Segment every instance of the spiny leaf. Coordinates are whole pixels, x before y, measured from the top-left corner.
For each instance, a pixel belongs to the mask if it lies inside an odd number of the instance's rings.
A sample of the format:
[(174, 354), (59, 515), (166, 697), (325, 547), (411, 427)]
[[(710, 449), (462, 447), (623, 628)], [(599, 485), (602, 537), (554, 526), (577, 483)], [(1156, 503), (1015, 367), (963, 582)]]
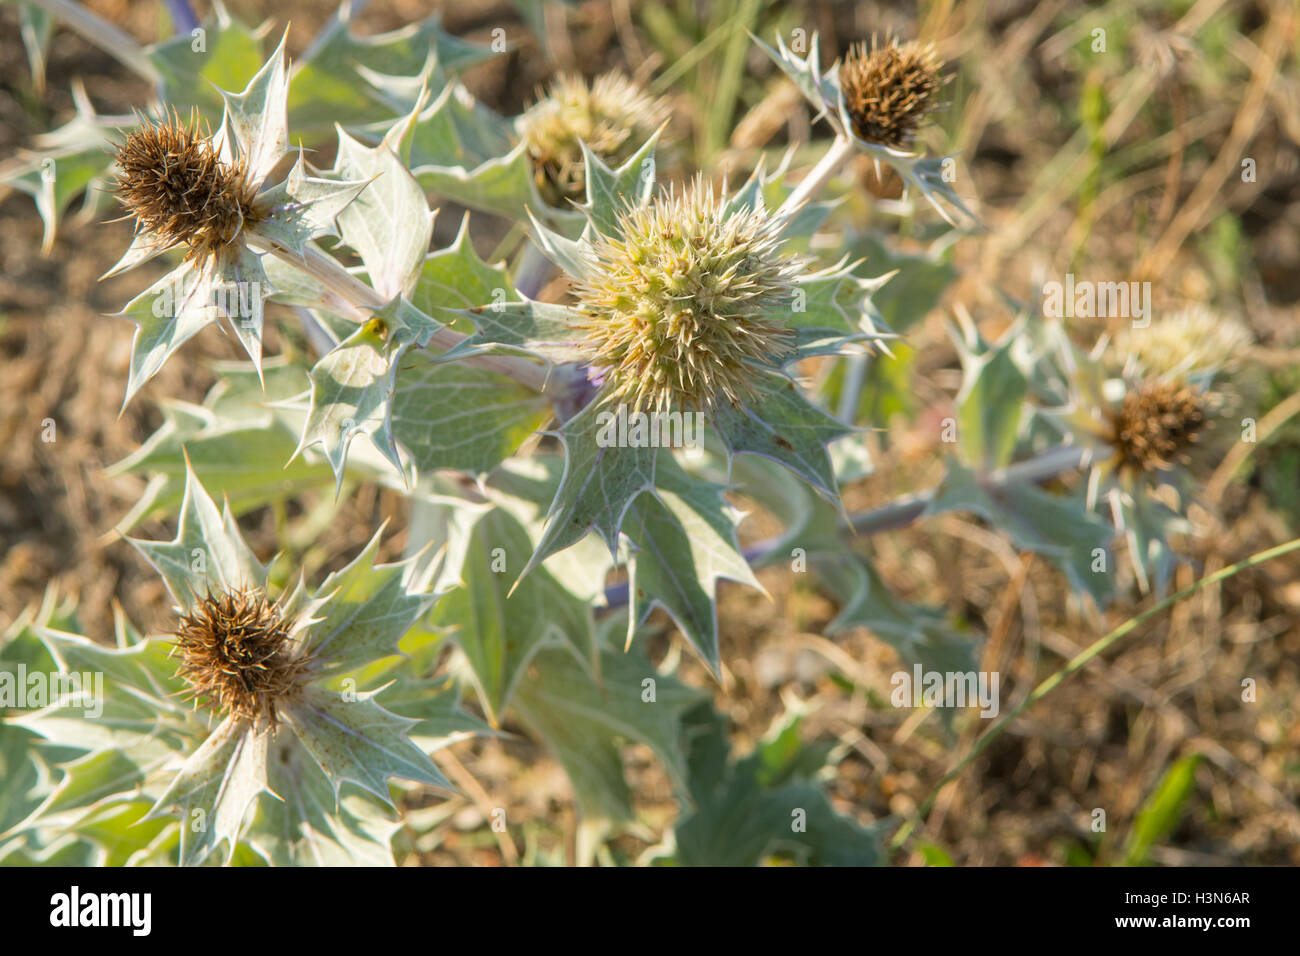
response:
[(1025, 323), (1022, 318), (995, 346), (987, 343), (974, 327), (968, 325), (965, 336), (958, 343), (963, 369), (963, 384), (957, 398), (960, 447), (968, 461), (984, 469), (1001, 467), (1009, 463), (1014, 453), (1022, 417), (1027, 383), (1012, 354), (1018, 338), (1018, 329)]
[(820, 63), (820, 53), (819, 34), (815, 33), (808, 39), (809, 53), (805, 59), (786, 47), (782, 36), (778, 35), (776, 50), (754, 36), (753, 41), (796, 85), (817, 111), (818, 116), (834, 109), (838, 88), (830, 82), (835, 71), (831, 70), (823, 74)]
[(90, 753), (62, 766), (63, 776), (55, 789), (33, 814), (47, 819), (94, 806), (109, 798), (119, 801), (130, 799), (129, 795), (144, 781), (145, 774), (137, 759), (120, 750), (103, 750)]
[(546, 358), (550, 362), (579, 361), (585, 354), (579, 343), (580, 335), (573, 326), (580, 321), (580, 313), (568, 306), (531, 300), (517, 301), (501, 300), (491, 305), (474, 307), (455, 314), (465, 316), (474, 325), (475, 333), (442, 354), (441, 360), (450, 361), (469, 355), (494, 352)]
[(618, 235), (618, 215), (629, 207), (643, 204), (649, 200), (655, 188), (655, 149), (658, 138), (657, 132), (622, 165), (615, 170), (606, 165), (584, 142), (580, 143), (584, 157), (587, 197), (587, 203), (581, 208), (594, 228), (609, 236)]
[(322, 605), (314, 612), (320, 621), (311, 627), (305, 642), (306, 650), (315, 656), (324, 674), (351, 670), (362, 664), (398, 653), (398, 642), (430, 605), (433, 596), (409, 592), (407, 578), (411, 563), (375, 565), (381, 532), (377, 532), (359, 555), (345, 568), (330, 575), (317, 590), (315, 598)]
[(871, 280), (859, 278), (854, 271), (854, 266), (845, 259), (836, 265), (802, 275), (795, 282), (804, 295), (797, 297), (797, 304), (786, 320), (791, 328), (822, 327), (842, 332), (849, 336), (884, 337), (883, 324), (878, 313), (873, 307), (871, 296), (889, 281), (890, 275)]
[(288, 86), (288, 73), (284, 58), (284, 47), (287, 30), (273, 54), (239, 93), (221, 92), (225, 107), (222, 128), (231, 131), (239, 147), (239, 153), (246, 162), (249, 181), (254, 187), (258, 187), (288, 149), (288, 129), (286, 105)]
[(701, 700), (703, 693), (659, 672), (638, 653), (604, 652), (601, 657), (599, 682), (568, 651), (546, 650), (537, 654), (535, 670), (517, 687), (513, 709), (552, 748), (568, 774), (585, 819), (627, 820), (631, 815), (630, 791), (624, 778), (620, 751), (623, 741), (643, 743), (655, 752), (679, 792), (686, 788), (685, 750), (681, 724), (682, 714)]
[(224, 108), (220, 90), (240, 89), (263, 65), (260, 42), (254, 32), (230, 16), (223, 4), (215, 4), (212, 18), (204, 23), (201, 34), (181, 33), (149, 48), (145, 52), (160, 74), (159, 99), (184, 115), (197, 106), (210, 121), (214, 121)]
[[(537, 219), (530, 210), (529, 217), (532, 227), (533, 238), (540, 250), (554, 263), (575, 279), (590, 280), (595, 276), (595, 270), (585, 250), (587, 234), (580, 228), (574, 232), (584, 232), (584, 239), (578, 242), (561, 232), (553, 231)], [(579, 215), (579, 222), (585, 222), (583, 218)]]
[(222, 305), (221, 313), (229, 317), (232, 328), (261, 376), (264, 303), (271, 293), (270, 283), (259, 256), (242, 245), (233, 259), (220, 267), (214, 289)]
[(604, 447), (599, 437), (605, 426), (595, 402), (564, 424), (557, 436), (565, 448), (564, 472), (548, 513), (545, 533), (523, 573), (527, 573), (547, 557), (577, 541), (593, 528), (600, 534), (612, 554), (617, 551), (619, 533), (626, 513), (633, 499), (643, 491), (653, 488), (655, 483), (655, 466), (660, 449)]
[[(383, 693), (387, 707), (417, 721), (407, 733), (411, 740), (428, 753), (434, 753), (454, 743), (476, 736), (491, 736), (501, 734), (480, 718), (462, 708), (460, 684), (453, 678), (446, 675), (423, 677), (414, 676), (421, 670), (415, 654), (405, 659), (390, 659), (385, 676), (392, 680)], [(358, 682), (372, 682), (374, 670), (368, 668), (359, 672)]]
[(227, 717), (187, 760), (150, 812), (150, 818), (162, 817), (171, 808), (175, 808), (180, 818), (180, 864), (198, 865), (225, 840), (228, 848), (227, 858), (233, 855), (250, 807), (266, 785), (269, 733), (251, 733), (245, 723)]
[[(271, 292), (270, 283), (257, 255), (240, 243), (233, 255), (214, 260), (199, 270), (190, 263), (183, 263), (129, 302), (119, 315), (136, 323), (124, 407), (182, 345), (207, 326), (223, 318), (227, 318), (256, 368), (260, 369), (264, 302)], [(127, 263), (131, 250), (122, 261)]]
[(1089, 595), (1100, 607), (1106, 607), (1114, 593), (1109, 543), (1115, 531), (1108, 523), (1089, 511), (1082, 495), (1056, 496), (1028, 484), (996, 485), (982, 483), (975, 472), (949, 459), (945, 476), (927, 510), (927, 515), (954, 510), (972, 511), (1009, 536), (1018, 548), (1040, 554), (1058, 566), (1078, 593)]
[(219, 489), (237, 515), (275, 500), (283, 500), (303, 491), (332, 484), (335, 478), (329, 467), (314, 457), (293, 457), (302, 429), (302, 417), (281, 403), (301, 393), (307, 374), (301, 367), (276, 356), (264, 367), (266, 391), (264, 395), (252, 370), (242, 366), (252, 380), (252, 391), (230, 387), (236, 373), (226, 370), (201, 407), (171, 400), (161, 404), (163, 424), (133, 453), (107, 470), (109, 475), (131, 472), (153, 474), (145, 496), (116, 527), (123, 532), (153, 512), (175, 513), (183, 499), (187, 459), (204, 486)]
[(723, 486), (697, 481), (666, 460), (659, 462), (656, 489), (637, 498), (629, 512), (623, 529), (635, 547), (629, 562), (629, 616), (628, 643), (657, 603), (666, 609), (715, 674), (719, 671), (719, 658), (716, 589), (718, 579), (725, 577), (762, 590), (738, 544), (735, 531), (742, 517), (722, 497)]
[(437, 308), (453, 309), (487, 305), (501, 302), (521, 300), (504, 268), (487, 264), (479, 256), (474, 248), (469, 231), (469, 213), (465, 214), (453, 243), (428, 255), (423, 261), (419, 275), (409, 297), (412, 304), (431, 315)]
[(453, 81), (437, 84), (442, 89), (429, 106), (418, 114), (412, 127), (407, 160), (418, 179), (434, 168), (469, 170), (510, 153), (514, 146), (513, 131), (509, 122), (477, 101), (461, 83)]
[[(484, 490), (490, 499), (513, 514), (527, 530), (535, 548), (545, 533), (545, 516), (558, 488), (564, 469), (564, 456), (560, 454), (536, 454), (525, 458), (516, 456), (503, 462), (485, 481)], [(547, 559), (545, 567), (568, 591), (589, 604), (604, 604), (606, 575), (614, 567), (615, 557), (598, 537), (588, 536)]]
[(0, 723), (0, 834), (7, 834), (38, 809), (50, 791), (49, 776), (38, 763), (34, 755), (35, 734), (6, 720)]
[(550, 405), (545, 397), (494, 372), (454, 363), (416, 363), (399, 371), (392, 406), (391, 429), (418, 469), (427, 474), (440, 469), (455, 469), (483, 475), (512, 455), (551, 417)]
[(390, 840), (401, 824), (389, 818), (381, 803), (365, 793), (350, 792), (337, 799), (329, 780), (306, 751), (287, 742), (274, 741), (268, 762), (268, 790), (279, 798), (263, 793), (245, 839), (273, 866), (394, 866)]
[[(174, 688), (172, 681), (175, 669), (162, 643), (141, 638), (116, 647), (104, 646), (75, 633), (69, 633), (48, 625), (38, 624), (33, 627), (57, 669), (64, 674), (102, 674), (108, 680), (146, 693), (161, 700), (169, 696)], [(157, 704), (159, 711), (186, 712), (177, 702)]]
[(510, 123), (481, 104), (458, 82), (447, 82), (435, 74), (426, 77), (429, 87), (442, 90), (427, 108), (417, 109), (409, 120), (409, 135), (403, 142), (402, 156), (424, 188), (468, 207), (520, 220), (531, 210), (547, 215), (547, 208), (539, 197), (525, 143), (516, 142), (516, 133)]
[(176, 602), (185, 610), (210, 592), (228, 592), (252, 585), (264, 586), (267, 570), (259, 564), (244, 540), (228, 506), (220, 513), (191, 468), (187, 467), (186, 485), (176, 538), (169, 542), (147, 541), (128, 539), (159, 572)]
[(102, 714), (89, 720), (86, 706), (81, 700), (67, 699), (11, 720), (14, 724), (41, 736), (52, 744), (88, 752), (114, 748), (138, 754), (164, 747), (179, 747), (186, 733), (195, 729), (191, 723), (171, 717), (160, 719), (160, 710), (166, 712), (169, 703), (151, 694), (142, 693), (128, 686), (105, 695)]
[(295, 71), (288, 107), (295, 126), (313, 127), (334, 124), (348, 126), (373, 120), (377, 105), (391, 103), (386, 77), (408, 77), (422, 72), (432, 59), (440, 70), (456, 73), (493, 55), (491, 50), (444, 32), (436, 16), (391, 32), (366, 36), (355, 35), (351, 28), (352, 8), (345, 5), (317, 38), (311, 49)]
[[(1175, 511), (1162, 502), (1145, 494), (1129, 495), (1120, 493), (1115, 496), (1118, 502), (1119, 526), (1125, 536), (1139, 584), (1143, 591), (1151, 591), (1160, 597), (1165, 594), (1178, 558), (1168, 540), (1171, 535), (1191, 531), (1189, 522)], [(1110, 575), (1101, 575), (1107, 582)]]
[(808, 778), (824, 764), (824, 756), (804, 748), (798, 739), (799, 718), (788, 714), (777, 720), (765, 738), (745, 757), (733, 763), (724, 719), (705, 702), (689, 713), (685, 722), (690, 748), (690, 795), (694, 806), (679, 819), (674, 834), (679, 863), (694, 866), (751, 866), (760, 864), (771, 852), (788, 851), (807, 864), (835, 866), (870, 866), (883, 861), (879, 827), (864, 827), (835, 811), (822, 789)]
[[(729, 208), (740, 209), (746, 207), (778, 211), (796, 187), (785, 181), (794, 153), (787, 150), (776, 169), (769, 173), (761, 160), (746, 183), (729, 198)], [(817, 232), (834, 207), (836, 203), (809, 201), (789, 221), (784, 230), (787, 249), (803, 251), (808, 247), (810, 238)]]
[(179, 825), (176, 821), (160, 819), (144, 820), (151, 806), (151, 801), (136, 798), (108, 804), (77, 821), (76, 832), (105, 852), (103, 867), (146, 865), (169, 865), (175, 862), (179, 843)]
[(337, 236), (336, 218), (370, 183), (366, 181), (340, 181), (308, 176), (303, 154), (300, 148), (298, 159), (285, 181), (262, 194), (260, 200), (271, 212), (256, 224), (255, 231), (301, 254), (306, 251), (308, 240), (325, 236)]
[(592, 626), (585, 605), (562, 588), (544, 569), (538, 569), (511, 591), (512, 573), (532, 550), (530, 539), (517, 521), (501, 509), (487, 509), (474, 521), (459, 569), (460, 585), (442, 598), (431, 616), (432, 626), (450, 628), (469, 661), (482, 702), (491, 720), (499, 721), (523, 672), (542, 646), (567, 645), (580, 661), (592, 659)]
[(132, 343), (131, 361), (124, 405), (128, 404), (141, 387), (156, 374), (177, 349), (218, 317), (218, 311), (211, 304), (211, 277), (197, 277), (189, 264), (183, 264), (159, 280), (127, 304), (119, 314), (137, 324)]
[(869, 236), (862, 236), (853, 243), (851, 256), (862, 261), (854, 269), (855, 274), (878, 281), (890, 277), (883, 286), (872, 291), (872, 306), (886, 327), (900, 333), (913, 326), (933, 310), (957, 274), (946, 253), (936, 250), (918, 255), (905, 254)]
[(67, 124), (37, 138), (37, 151), (23, 155), (5, 165), (0, 182), (32, 196), (44, 225), (42, 252), (47, 254), (53, 247), (59, 221), (74, 198), (84, 191), (86, 210), (95, 207), (112, 162), (108, 148), (108, 122), (97, 115), (82, 84), (78, 81), (72, 86), (76, 113)]
[(311, 404), (296, 454), (319, 443), (340, 487), (349, 444), (356, 433), (368, 434), (376, 450), (400, 472), (404, 468), (391, 428), (392, 403), (399, 361), (408, 348), (425, 344), (440, 324), (401, 298), (393, 300), (319, 361), (311, 372)]
[(415, 281), (428, 250), (434, 215), (429, 211), (423, 190), (395, 152), (409, 128), (407, 120), (398, 122), (378, 146), (370, 148), (340, 130), (338, 155), (331, 174), (340, 180), (374, 181), (337, 215), (337, 222), (342, 240), (359, 254), (375, 289), (386, 299), (406, 294)]
[(284, 706), (284, 716), (308, 751), (330, 780), (337, 795), (344, 780), (355, 783), (391, 807), (387, 778), (394, 776), (429, 784), (449, 791), (453, 788), (428, 757), (408, 739), (407, 731), (418, 722), (390, 713), (373, 700), (374, 693), (357, 692), (347, 701), (338, 693), (310, 685), (298, 697)]
[(800, 476), (831, 501), (839, 501), (834, 475), (826, 444), (851, 433), (852, 429), (809, 402), (791, 381), (782, 376), (756, 371), (754, 377), (756, 397), (740, 406), (721, 405), (709, 413), (710, 423), (731, 453), (753, 453), (776, 461)]
[(412, 170), (423, 188), (434, 194), (450, 198), (471, 208), (504, 216), (516, 220), (524, 220), (529, 211), (542, 208), (542, 201), (537, 197), (526, 145), (521, 143), (507, 154), (487, 160), (474, 167), (430, 165), (418, 166)]

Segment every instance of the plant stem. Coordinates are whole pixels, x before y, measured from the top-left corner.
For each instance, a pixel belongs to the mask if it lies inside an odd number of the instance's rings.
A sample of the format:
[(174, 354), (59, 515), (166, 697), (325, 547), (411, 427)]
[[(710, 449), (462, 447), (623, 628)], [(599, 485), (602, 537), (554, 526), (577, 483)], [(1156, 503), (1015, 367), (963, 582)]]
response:
[(839, 170), (855, 150), (852, 140), (845, 135), (838, 135), (826, 152), (810, 172), (804, 178), (782, 204), (774, 217), (779, 220), (791, 220), (825, 185)]
[[(990, 473), (980, 482), (987, 488), (998, 488), (1027, 483), (1040, 483), (1082, 467), (1088, 462), (1089, 450), (1075, 445), (1063, 445), (1049, 450), (1034, 458)], [(886, 505), (850, 516), (841, 530), (859, 536), (866, 536), (907, 526), (923, 515), (936, 495), (938, 488), (902, 496)], [(784, 538), (770, 538), (745, 549), (744, 556), (750, 565), (759, 566), (775, 556)], [(615, 608), (628, 603), (628, 589), (626, 583), (607, 588), (605, 595), (608, 608)]]
[(297, 314), (302, 329), (309, 344), (316, 352), (318, 358), (327, 354), (336, 346), (332, 338), (308, 309), (295, 305), (292, 310)]
[(93, 44), (103, 50), (153, 85), (157, 85), (160, 79), (158, 72), (139, 44), (128, 34), (81, 5), (70, 0), (29, 0), (36, 6), (41, 8)]
[[(980, 483), (987, 488), (1003, 488), (1011, 485), (1043, 482), (1084, 466), (1088, 457), (1088, 450), (1076, 445), (1064, 445), (1051, 449), (1036, 457), (990, 473)], [(846, 529), (858, 535), (869, 535), (906, 526), (922, 516), (935, 498), (938, 488), (919, 493), (902, 496), (884, 506), (851, 516)], [(764, 555), (770, 553), (776, 545), (775, 539), (755, 546), (754, 550), (762, 549)]]
[(524, 249), (519, 261), (513, 283), (517, 292), (529, 299), (535, 298), (551, 276), (554, 266), (550, 259), (544, 255), (535, 243), (529, 239), (525, 239)]
[(188, 0), (166, 0), (166, 5), (172, 18), (174, 31), (179, 34), (187, 34), (199, 27), (199, 21)]
[(1068, 677), (1146, 622), (1181, 600), (1192, 595), (1206, 586), (1229, 578), (1244, 570), (1300, 549), (1300, 537), (1263, 551), (1200, 579), (1144, 612), (1126, 621), (1073, 657), (1066, 664), (1040, 683), (1023, 701), (1004, 716), (986, 733), (976, 740), (969, 751), (935, 786), (913, 816), (900, 829), (891, 842), (890, 849), (895, 851), (903, 845), (919, 823), (923, 822), (933, 807), (941, 790), (950, 783), (1004, 731), (1014, 719), (1050, 693)]
[[(387, 303), (380, 294), (348, 272), (333, 258), (312, 247), (300, 253), (264, 236), (249, 236), (261, 247), (315, 279), (345, 307), (339, 310), (343, 317), (360, 324), (373, 312), (383, 308)], [(546, 366), (512, 355), (468, 355), (462, 360), (467, 364), (502, 374), (538, 393), (554, 397), (568, 381), (566, 376), (553, 376)], [(462, 343), (468, 336), (443, 326), (433, 333), (428, 346), (440, 351), (446, 351)]]
[(847, 355), (843, 368), (843, 378), (839, 405), (837, 414), (841, 421), (853, 426), (869, 366), (869, 356), (862, 354)]

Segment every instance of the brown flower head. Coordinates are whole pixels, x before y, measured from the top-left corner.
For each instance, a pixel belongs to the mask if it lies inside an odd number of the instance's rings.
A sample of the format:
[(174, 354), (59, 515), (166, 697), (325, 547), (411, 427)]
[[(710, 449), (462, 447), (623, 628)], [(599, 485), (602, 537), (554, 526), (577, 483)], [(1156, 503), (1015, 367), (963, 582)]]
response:
[(839, 78), (846, 108), (856, 135), (867, 142), (896, 149), (905, 149), (909, 147), (922, 120), (935, 106), (935, 97), (944, 82), (940, 75), (941, 66), (932, 45), (911, 41), (901, 45), (891, 37), (884, 46), (879, 46), (873, 36), (870, 48), (863, 42), (851, 48), (840, 65)]
[(1187, 463), (1189, 451), (1198, 443), (1208, 422), (1209, 410), (1206, 395), (1201, 389), (1175, 379), (1155, 379), (1127, 392), (1121, 402), (1109, 410), (1106, 417), (1104, 437), (1113, 450), (1115, 466), (1124, 474), (1144, 474), (1171, 469), (1174, 465)]
[(189, 685), (189, 700), (204, 701), (218, 713), (274, 729), (277, 723), (277, 705), (295, 695), (308, 670), (309, 659), (302, 655), (292, 637), (292, 621), (285, 621), (278, 606), (271, 603), (259, 588), (207, 595), (179, 620), (171, 656), (180, 658), (178, 673)]
[(585, 199), (584, 161), (580, 143), (584, 143), (608, 165), (617, 166), (627, 161), (663, 123), (669, 114), (666, 101), (651, 96), (622, 74), (610, 73), (598, 77), (589, 84), (579, 76), (563, 75), (556, 78), (543, 96), (520, 117), (518, 128), (534, 170), (536, 183), (543, 200), (556, 208), (566, 208)]
[(159, 249), (182, 245), (189, 247), (187, 258), (201, 266), (222, 253), (245, 225), (259, 219), (254, 203), (255, 189), (249, 181), (243, 158), (229, 164), (221, 159), (210, 136), (201, 132), (197, 111), (186, 124), (173, 112), (163, 123), (145, 121), (128, 135), (115, 160), (121, 172), (114, 187), (120, 202), (137, 221), (137, 232), (147, 235)]

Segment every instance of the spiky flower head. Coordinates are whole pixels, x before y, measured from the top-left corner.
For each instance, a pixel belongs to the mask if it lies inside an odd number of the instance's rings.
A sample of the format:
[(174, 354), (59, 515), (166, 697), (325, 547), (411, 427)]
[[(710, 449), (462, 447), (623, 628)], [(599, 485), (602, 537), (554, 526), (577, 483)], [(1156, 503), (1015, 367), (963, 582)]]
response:
[(1124, 327), (1115, 339), (1115, 354), (1121, 365), (1132, 363), (1145, 373), (1158, 376), (1179, 376), (1212, 370), (1233, 372), (1239, 367), (1251, 343), (1251, 334), (1245, 325), (1232, 317), (1214, 312), (1202, 306), (1193, 306), (1164, 316), (1143, 327)]
[(622, 74), (611, 72), (595, 78), (589, 85), (581, 76), (560, 75), (538, 101), (521, 116), (517, 126), (534, 170), (536, 184), (544, 202), (562, 209), (585, 199), (584, 161), (580, 144), (585, 142), (589, 149), (608, 164), (619, 167), (667, 120), (668, 108), (666, 101), (652, 96)]
[(1153, 378), (1126, 392), (1122, 400), (1107, 411), (1101, 436), (1113, 450), (1112, 464), (1121, 475), (1130, 478), (1167, 470), (1189, 461), (1189, 454), (1201, 439), (1209, 420), (1209, 399), (1203, 389), (1175, 378)]
[(867, 142), (896, 149), (908, 149), (923, 119), (936, 105), (935, 98), (944, 82), (940, 74), (941, 64), (932, 45), (911, 41), (901, 44), (892, 36), (881, 47), (874, 36), (869, 47), (865, 41), (852, 47), (845, 56), (839, 71), (839, 80), (847, 111), (856, 135)]
[(114, 187), (120, 202), (136, 221), (138, 234), (144, 234), (158, 250), (184, 244), (189, 250), (187, 258), (201, 266), (222, 254), (246, 225), (260, 218), (254, 203), (256, 191), (242, 157), (231, 162), (222, 161), (210, 135), (202, 129), (197, 111), (185, 122), (173, 111), (161, 122), (144, 121), (128, 135), (115, 160), (121, 172)]
[(277, 706), (297, 695), (309, 669), (309, 659), (302, 654), (293, 634), (293, 622), (283, 618), (280, 607), (271, 603), (261, 589), (242, 589), (204, 596), (179, 620), (171, 655), (179, 660), (178, 674), (188, 683), (190, 700), (204, 703), (222, 715), (250, 722), (254, 727), (277, 727)]
[(750, 392), (756, 367), (777, 368), (792, 351), (791, 332), (776, 316), (792, 306), (799, 263), (780, 251), (781, 224), (760, 208), (744, 206), (734, 209), (698, 176), (690, 185), (622, 211), (614, 236), (595, 235), (588, 252), (592, 278), (576, 283), (590, 363), (612, 399), (629, 404), (634, 411), (701, 410), (724, 402), (737, 403)]

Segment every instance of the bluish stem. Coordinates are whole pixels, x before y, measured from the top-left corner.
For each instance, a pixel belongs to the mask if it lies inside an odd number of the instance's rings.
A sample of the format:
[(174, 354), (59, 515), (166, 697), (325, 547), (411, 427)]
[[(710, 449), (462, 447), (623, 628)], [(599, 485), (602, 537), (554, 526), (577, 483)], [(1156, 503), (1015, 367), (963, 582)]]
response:
[(187, 34), (199, 27), (199, 21), (187, 0), (166, 0), (166, 5), (172, 20), (174, 31), (178, 34)]
[[(1041, 483), (1084, 466), (1088, 460), (1088, 450), (1076, 445), (1064, 445), (1052, 449), (1037, 457), (989, 474), (983, 483), (992, 487), (1029, 483)], [(923, 492), (902, 496), (881, 507), (852, 515), (841, 530), (862, 537), (907, 526), (922, 516), (934, 498), (937, 488)], [(742, 552), (750, 566), (760, 566), (775, 557), (782, 538), (773, 538), (758, 543)], [(628, 603), (628, 585), (624, 583), (608, 587), (604, 595), (609, 609), (620, 607)]]

